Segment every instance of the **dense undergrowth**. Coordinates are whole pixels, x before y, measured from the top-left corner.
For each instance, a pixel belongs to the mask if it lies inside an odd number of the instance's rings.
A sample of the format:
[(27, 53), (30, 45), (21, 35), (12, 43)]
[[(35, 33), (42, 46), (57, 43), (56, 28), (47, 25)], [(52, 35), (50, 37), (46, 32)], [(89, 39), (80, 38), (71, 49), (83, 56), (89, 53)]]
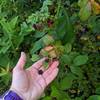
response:
[[(28, 62), (27, 63), (26, 68), (30, 65), (44, 56), (48, 56), (51, 59), (55, 58), (59, 59), (60, 63), (59, 69), (59, 73), (56, 79), (47, 89), (45, 93), (41, 98), (41, 100), (100, 100), (100, 0), (44, 0), (0, 0), (0, 94), (6, 91), (10, 86), (12, 70), (16, 63), (19, 57), (21, 51), (27, 52), (27, 58)], [(51, 47), (52, 49), (48, 51), (45, 50), (48, 48)]]

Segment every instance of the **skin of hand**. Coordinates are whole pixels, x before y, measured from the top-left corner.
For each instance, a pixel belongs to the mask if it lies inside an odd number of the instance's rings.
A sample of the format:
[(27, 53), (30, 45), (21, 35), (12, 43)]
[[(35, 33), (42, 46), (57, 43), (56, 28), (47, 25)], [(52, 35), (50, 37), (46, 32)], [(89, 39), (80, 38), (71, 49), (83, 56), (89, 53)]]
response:
[[(50, 64), (49, 68), (45, 70), (43, 66), (44, 61), (45, 63), (46, 58), (43, 58), (38, 61), (28, 68), (26, 69), (24, 69), (25, 64), (26, 60), (26, 56), (24, 52), (21, 52), (21, 55), (18, 62), (13, 70), (12, 84), (10, 90), (14, 91), (15, 92), (21, 97), (22, 97), (23, 100), (36, 100), (40, 98), (40, 97), (43, 93), (45, 88), (54, 80), (58, 73), (58, 69), (59, 61), (54, 61)], [(38, 70), (43, 70), (43, 74), (39, 75), (41, 74), (38, 74)]]

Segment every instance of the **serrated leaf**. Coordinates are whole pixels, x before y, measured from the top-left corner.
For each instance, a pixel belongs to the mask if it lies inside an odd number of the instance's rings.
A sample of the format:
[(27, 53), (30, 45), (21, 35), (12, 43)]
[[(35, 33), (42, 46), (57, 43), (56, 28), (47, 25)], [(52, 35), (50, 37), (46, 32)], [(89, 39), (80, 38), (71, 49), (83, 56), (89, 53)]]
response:
[(76, 66), (78, 66), (86, 64), (86, 63), (88, 60), (88, 56), (86, 55), (80, 55), (78, 56), (74, 59), (73, 64)]
[(29, 34), (29, 32), (32, 32), (33, 30), (33, 28), (29, 26), (28, 26), (26, 22), (23, 22), (21, 25), (21, 30), (20, 35), (21, 35), (25, 36)]
[(7, 42), (3, 41), (3, 43), (1, 47), (0, 48), (0, 53), (1, 53), (5, 54), (7, 51), (11, 46), (11, 41), (5, 41)]
[(13, 29), (14, 29), (18, 20), (18, 16), (14, 17), (9, 23), (10, 27)]
[(9, 36), (9, 38), (11, 38), (11, 34), (13, 31), (10, 26), (8, 22), (6, 22), (6, 19), (2, 18), (4, 19), (0, 20), (0, 24), (2, 25), (3, 29), (5, 35)]

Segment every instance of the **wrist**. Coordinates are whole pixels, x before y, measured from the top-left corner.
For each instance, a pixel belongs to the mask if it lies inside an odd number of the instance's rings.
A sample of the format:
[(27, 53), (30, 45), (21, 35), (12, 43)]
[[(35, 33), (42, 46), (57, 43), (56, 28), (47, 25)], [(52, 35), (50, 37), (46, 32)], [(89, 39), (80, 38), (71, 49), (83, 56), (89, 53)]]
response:
[(15, 91), (10, 90), (8, 91), (3, 95), (2, 99), (0, 99), (1, 100), (25, 100), (21, 98)]
[(13, 88), (10, 88), (9, 91), (13, 91), (15, 93), (21, 98), (23, 99), (21, 100), (26, 100), (22, 94), (20, 92)]

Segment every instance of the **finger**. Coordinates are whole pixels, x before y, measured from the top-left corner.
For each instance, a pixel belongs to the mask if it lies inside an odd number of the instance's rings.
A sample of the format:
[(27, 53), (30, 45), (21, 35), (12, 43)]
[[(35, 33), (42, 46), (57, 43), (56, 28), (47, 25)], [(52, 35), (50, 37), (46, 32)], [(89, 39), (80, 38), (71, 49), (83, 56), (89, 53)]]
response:
[(54, 61), (48, 69), (43, 73), (43, 77), (46, 78), (47, 77), (51, 74), (54, 69), (58, 67), (59, 63), (58, 61)]
[(21, 52), (21, 55), (17, 64), (16, 63), (16, 68), (21, 69), (23, 69), (24, 66), (26, 61), (26, 54), (23, 52)]
[(55, 68), (49, 76), (48, 77), (47, 76), (45, 80), (47, 85), (49, 85), (56, 77), (58, 73), (58, 68)]
[(53, 62), (48, 59), (44, 60), (49, 63), (48, 64), (45, 68), (45, 65), (44, 64), (37, 70), (42, 70), (43, 72), (46, 71), (49, 66), (51, 66), (51, 65)]
[(43, 72), (47, 69), (45, 68), (44, 67), (44, 66), (40, 67), (39, 70), (42, 70)]
[(43, 58), (38, 61), (32, 65), (32, 68), (34, 68), (38, 69), (42, 66), (44, 62), (47, 58), (45, 58), (47, 57)]

